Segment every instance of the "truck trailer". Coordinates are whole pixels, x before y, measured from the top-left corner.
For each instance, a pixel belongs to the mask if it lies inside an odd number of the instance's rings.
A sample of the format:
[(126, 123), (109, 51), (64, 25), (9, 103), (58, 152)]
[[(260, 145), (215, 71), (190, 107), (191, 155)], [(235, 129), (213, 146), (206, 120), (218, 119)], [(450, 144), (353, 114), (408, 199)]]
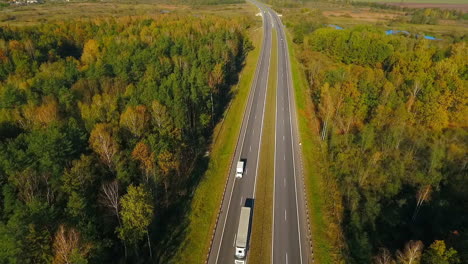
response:
[(249, 225), (250, 223), (250, 218), (251, 208), (247, 207), (242, 207), (241, 210), (240, 218), (239, 223), (236, 240), (236, 249), (235, 255), (236, 259), (235, 263), (238, 264), (237, 263), (241, 264), (245, 263), (244, 258), (245, 260), (246, 255), (248, 236)]

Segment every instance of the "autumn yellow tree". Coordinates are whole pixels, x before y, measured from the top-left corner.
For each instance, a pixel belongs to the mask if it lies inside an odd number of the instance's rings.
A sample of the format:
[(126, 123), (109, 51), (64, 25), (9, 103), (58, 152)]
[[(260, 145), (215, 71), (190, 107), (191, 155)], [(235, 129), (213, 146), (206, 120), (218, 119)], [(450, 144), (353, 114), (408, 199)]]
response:
[(56, 234), (55, 237), (53, 246), (55, 255), (54, 257), (53, 264), (66, 264), (83, 263), (88, 255), (92, 246), (82, 241), (80, 233), (76, 229), (72, 228), (68, 228), (63, 225), (60, 225)]
[(110, 168), (112, 168), (114, 162), (114, 158), (118, 151), (119, 147), (116, 138), (115, 140), (116, 135), (116, 131), (111, 125), (107, 124), (100, 123), (95, 126), (91, 133), (89, 140), (90, 145), (94, 151), (98, 154), (103, 162)]
[(84, 46), (82, 56), (81, 55), (81, 60), (84, 64), (88, 65), (93, 63), (96, 62), (97, 59), (99, 55), (99, 46), (97, 41), (93, 39), (91, 39), (87, 41)]
[(130, 106), (124, 111), (120, 117), (120, 125), (125, 128), (129, 130), (133, 135), (140, 138), (147, 129), (149, 124), (150, 116), (145, 106), (143, 105), (139, 105), (135, 107)]
[(140, 162), (140, 168), (143, 172), (144, 173), (146, 182), (148, 183), (150, 178), (154, 175), (155, 167), (155, 155), (153, 151), (152, 153), (148, 145), (143, 142), (139, 142), (135, 147), (133, 151), (132, 152), (132, 157), (136, 160)]
[(398, 262), (402, 264), (419, 264), (421, 259), (422, 251), (424, 246), (422, 242), (420, 241), (409, 241), (405, 246), (405, 247), (404, 251), (397, 251), (396, 255), (397, 255)]
[(34, 127), (44, 127), (55, 121), (59, 120), (59, 107), (58, 103), (54, 97), (50, 96), (44, 98), (41, 105), (37, 106), (31, 103), (24, 106), (22, 110), (22, 114), (23, 118), (22, 121), (23, 127), (27, 128)]
[(179, 167), (179, 162), (174, 154), (169, 151), (165, 150), (158, 155), (157, 160), (158, 165), (162, 173), (162, 178), (163, 176), (162, 183), (163, 183), (166, 195), (166, 200), (167, 198), (169, 184), (171, 172), (178, 171)]

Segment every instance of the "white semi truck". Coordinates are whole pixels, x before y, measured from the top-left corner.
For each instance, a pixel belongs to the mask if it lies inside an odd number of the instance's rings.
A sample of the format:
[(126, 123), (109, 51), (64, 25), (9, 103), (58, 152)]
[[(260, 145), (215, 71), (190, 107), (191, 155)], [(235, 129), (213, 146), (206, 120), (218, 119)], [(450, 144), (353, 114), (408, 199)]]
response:
[(236, 171), (236, 178), (242, 178), (244, 172), (244, 168), (245, 162), (241, 160), (239, 162), (238, 160)]
[(250, 221), (250, 218), (251, 208), (247, 207), (242, 207), (240, 217), (238, 229), (236, 239), (236, 245), (235, 258), (236, 256), (235, 264), (245, 264), (246, 251), (247, 249), (248, 233)]

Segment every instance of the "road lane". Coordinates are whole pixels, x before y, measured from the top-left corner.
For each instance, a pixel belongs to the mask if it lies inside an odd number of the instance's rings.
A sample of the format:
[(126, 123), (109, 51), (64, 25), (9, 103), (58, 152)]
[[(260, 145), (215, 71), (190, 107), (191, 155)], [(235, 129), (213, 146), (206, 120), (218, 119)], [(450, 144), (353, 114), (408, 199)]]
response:
[[(260, 7), (260, 9), (263, 14), (263, 22), (264, 36), (259, 60), (245, 113), (240, 136), (232, 164), (225, 195), (224, 195), (221, 212), (219, 216), (215, 234), (208, 258), (208, 263), (212, 264), (217, 263), (234, 263), (235, 241), (238, 225), (241, 206), (249, 206), (253, 208), (253, 218), (255, 214), (254, 196), (262, 129), (267, 86), (270, 61), (271, 45), (271, 28), (273, 22), (270, 15)], [(243, 179), (234, 179), (236, 164), (239, 159), (246, 159), (245, 171)]]

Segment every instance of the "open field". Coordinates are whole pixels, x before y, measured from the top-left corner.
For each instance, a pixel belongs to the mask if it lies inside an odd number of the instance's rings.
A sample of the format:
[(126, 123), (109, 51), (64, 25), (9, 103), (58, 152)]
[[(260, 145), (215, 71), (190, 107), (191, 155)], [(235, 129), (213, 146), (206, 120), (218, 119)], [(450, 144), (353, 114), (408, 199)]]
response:
[(427, 3), (418, 3), (414, 2), (414, 3), (410, 2), (406, 3), (407, 2), (390, 2), (386, 4), (391, 5), (392, 5), (409, 8), (436, 8), (454, 10), (459, 10), (464, 12), (468, 12), (468, 2), (467, 4), (465, 0), (463, 3), (460, 0), (460, 4), (452, 3), (454, 4), (448, 3), (449, 1), (442, 3), (432, 3), (428, 3), (429, 1), (425, 2)]
[[(323, 24), (332, 24), (347, 28), (359, 25), (374, 25), (384, 30), (392, 29), (399, 30), (406, 30), (418, 34), (432, 35), (442, 39), (446, 36), (463, 35), (468, 34), (468, 20), (451, 20), (439, 19), (438, 24), (434, 25), (422, 24), (415, 24), (409, 23), (411, 17), (408, 12), (395, 10), (374, 8), (363, 6), (356, 6), (332, 3), (314, 2), (308, 2), (303, 5), (310, 10), (320, 10), (325, 18)], [(287, 19), (288, 16), (292, 18), (298, 15), (306, 15), (301, 7), (297, 8), (282, 9), (281, 11)]]
[(273, 206), (273, 192), (275, 149), (275, 125), (277, 77), (278, 49), (277, 44), (277, 33), (275, 29), (272, 32), (271, 64), (269, 70), (268, 86), (265, 110), (264, 125), (262, 135), (261, 153), (260, 157), (255, 194), (255, 214), (253, 218), (251, 241), (251, 249), (249, 255), (249, 263), (271, 263), (272, 228)]
[(141, 16), (151, 16), (163, 15), (167, 13), (174, 14), (190, 14), (195, 16), (212, 14), (227, 17), (243, 15), (249, 15), (253, 12), (251, 7), (247, 4), (214, 5), (202, 6), (174, 5), (156, 2), (152, 3), (151, 2), (135, 2), (62, 2), (41, 4), (24, 6), (10, 6), (0, 10), (0, 26), (24, 26), (57, 21), (83, 19), (101, 18), (106, 17)]
[[(217, 126), (214, 133), (216, 137), (211, 148), (211, 158), (206, 172), (194, 195), (191, 206), (191, 210), (188, 217), (189, 223), (184, 241), (182, 246), (177, 253), (174, 262), (177, 263), (204, 263), (211, 239), (216, 220), (224, 186), (229, 173), (230, 163), (232, 159), (240, 130), (243, 116), (242, 114), (245, 108), (262, 44), (263, 31), (261, 25), (261, 19), (256, 29), (252, 29), (250, 38), (255, 48), (247, 57), (245, 67), (242, 72), (238, 87), (234, 92), (236, 94), (225, 116), (224, 121)], [(248, 5), (251, 8), (252, 12), (257, 11), (255, 7)]]
[(323, 15), (330, 18), (338, 17), (345, 18), (349, 18), (361, 22), (375, 22), (390, 21), (399, 17), (405, 13), (401, 12), (397, 12), (393, 11), (389, 12), (376, 12), (369, 9), (361, 9), (359, 10), (348, 11), (346, 10), (337, 10), (323, 11)]
[(407, 4), (464, 4), (466, 5), (467, 4), (466, 0), (406, 0), (398, 2), (394, 1), (382, 0), (360, 0), (357, 2), (364, 2), (383, 3), (395, 3), (402, 4), (400, 3)]

